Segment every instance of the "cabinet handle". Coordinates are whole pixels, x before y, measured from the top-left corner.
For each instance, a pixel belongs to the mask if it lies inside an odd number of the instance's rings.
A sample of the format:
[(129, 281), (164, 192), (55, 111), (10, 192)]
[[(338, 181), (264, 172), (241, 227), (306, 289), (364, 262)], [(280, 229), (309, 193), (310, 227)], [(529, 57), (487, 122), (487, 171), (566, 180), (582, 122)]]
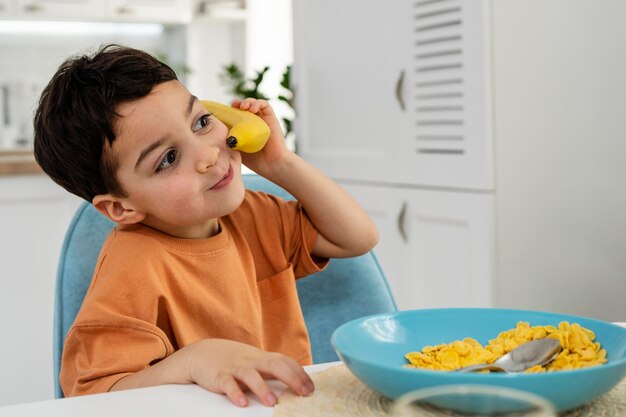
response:
[(134, 14), (132, 8), (124, 6), (121, 6), (116, 9), (118, 15), (130, 15)]
[(38, 13), (43, 11), (43, 9), (42, 5), (38, 4), (34, 3), (36, 4), (28, 4), (24, 5), (24, 11), (28, 13)]
[(398, 230), (401, 236), (404, 243), (408, 243), (408, 236), (406, 232), (406, 213), (408, 205), (406, 201), (404, 201), (398, 216), (397, 222)]
[(403, 70), (402, 70), (397, 80), (395, 90), (395, 95), (400, 107), (403, 112), (405, 111), (405, 104), (403, 96), (403, 87), (405, 75), (405, 71)]

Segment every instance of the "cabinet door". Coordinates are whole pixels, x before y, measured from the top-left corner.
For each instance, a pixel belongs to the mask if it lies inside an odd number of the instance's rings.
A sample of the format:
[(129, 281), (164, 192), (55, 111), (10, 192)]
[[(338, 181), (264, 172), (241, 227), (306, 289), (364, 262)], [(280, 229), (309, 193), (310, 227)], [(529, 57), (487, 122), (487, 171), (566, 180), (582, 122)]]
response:
[(102, 20), (104, 13), (104, 5), (102, 1), (96, 0), (17, 0), (17, 17), (22, 19), (45, 20), (84, 20), (93, 21)]
[(297, 116), (295, 129), (298, 152), (309, 161), (334, 178), (353, 178), (374, 180), (388, 176), (394, 167), (395, 147), (398, 139), (391, 115), (400, 108), (394, 91), (401, 74), (400, 64), (393, 62), (397, 52), (393, 42), (394, 27), (388, 23), (393, 21), (397, 8), (396, 2), (384, 2), (368, 0), (318, 0), (314, 1), (296, 0), (294, 4), (294, 56), (293, 81), (295, 85), (296, 112)]
[(112, 20), (117, 21), (142, 22), (181, 23), (185, 23), (191, 21), (191, 5), (189, 0), (110, 0), (108, 14)]
[[(55, 277), (61, 248), (66, 230), (81, 200), (61, 188), (44, 175), (0, 177), (0, 227), (2, 234), (0, 241), (0, 264), (2, 268), (0, 275), (0, 326), (1, 334), (10, 335), (14, 343), (0, 343), (0, 357), (12, 359), (4, 362), (3, 376), (0, 380), (0, 406), (15, 403), (48, 400), (54, 397), (53, 381), (51, 377), (53, 370), (51, 350)], [(24, 363), (33, 363), (38, 365), (25, 367)]]
[(490, 34), (487, 16), (488, 4), (483, 0), (467, 2), (454, 0), (412, 2), (410, 10), (402, 16), (411, 26), (403, 31), (410, 34), (411, 41), (407, 49), (397, 50), (407, 59), (405, 64), (408, 77), (404, 84), (409, 120), (402, 123), (405, 128), (403, 151), (399, 153), (399, 158), (395, 182), (408, 182), (414, 184), (441, 187), (487, 190), (493, 190), (493, 167), (490, 107)]
[(420, 1), (398, 0), (391, 2), (325, 0), (312, 2), (295, 2), (295, 70), (297, 93), (297, 138), (300, 154), (335, 178), (477, 190), (493, 190), (493, 171), (490, 108), (490, 74), (488, 2), (484, 0), (465, 2), (457, 0)]
[(360, 185), (345, 182), (341, 185), (364, 207), (378, 227), (380, 239), (374, 250), (385, 272), (399, 308), (403, 310), (422, 308), (461, 307), (488, 307), (493, 305), (492, 294), (494, 240), (493, 195), (487, 194), (437, 191), (392, 187)]
[(410, 190), (406, 191), (399, 189), (396, 197), (401, 200), (404, 221), (401, 227), (404, 236), (403, 243), (407, 248), (408, 254), (402, 264), (403, 290), (400, 295), (400, 303), (407, 308), (473, 307), (490, 307), (493, 303), (493, 286), (494, 240), (493, 223), (494, 200), (492, 195), (486, 194), (423, 190)]
[[(342, 187), (366, 210), (376, 225), (379, 233), (379, 242), (373, 251), (376, 255), (386, 276), (394, 297), (398, 300), (403, 289), (402, 263), (406, 256), (406, 248), (403, 244), (398, 227), (401, 221), (400, 201), (397, 197), (394, 189), (386, 187), (376, 187), (342, 183)], [(398, 303), (399, 308), (403, 306)]]

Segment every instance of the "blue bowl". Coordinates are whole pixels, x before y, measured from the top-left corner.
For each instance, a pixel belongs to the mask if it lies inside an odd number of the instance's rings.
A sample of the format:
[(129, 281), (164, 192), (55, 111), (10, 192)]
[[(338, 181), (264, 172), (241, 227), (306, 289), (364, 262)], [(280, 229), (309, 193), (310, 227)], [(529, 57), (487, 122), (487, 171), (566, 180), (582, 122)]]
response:
[[(603, 395), (620, 382), (626, 374), (626, 329), (603, 321), (577, 316), (525, 310), (460, 308), (416, 310), (374, 315), (350, 321), (336, 329), (332, 336), (331, 341), (338, 355), (355, 376), (374, 390), (392, 399), (414, 390), (435, 386), (457, 384), (476, 384), (497, 386), (526, 391), (542, 396), (552, 403), (558, 411), (564, 411), (588, 402)], [(593, 331), (607, 354), (607, 364), (575, 370), (549, 372), (540, 374), (462, 373), (416, 369), (402, 367), (408, 363), (404, 357), (408, 352), (421, 350), (423, 346), (450, 342), (468, 337), (474, 338), (483, 345), (503, 331), (514, 328), (519, 321), (529, 322), (531, 326), (542, 325), (556, 325), (563, 321), (578, 324)]]

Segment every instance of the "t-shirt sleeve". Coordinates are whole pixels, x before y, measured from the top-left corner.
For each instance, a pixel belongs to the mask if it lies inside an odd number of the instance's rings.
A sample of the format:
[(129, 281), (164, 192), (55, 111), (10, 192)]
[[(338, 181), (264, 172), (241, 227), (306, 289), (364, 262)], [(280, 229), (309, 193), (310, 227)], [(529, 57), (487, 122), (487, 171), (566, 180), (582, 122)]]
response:
[(317, 258), (312, 255), (319, 233), (309, 218), (304, 208), (297, 200), (285, 200), (274, 195), (247, 190), (243, 210), (238, 212), (235, 221), (246, 224), (246, 230), (255, 232), (247, 237), (253, 247), (258, 246), (257, 250), (266, 254), (263, 258), (274, 258), (279, 245), (288, 263), (292, 266), (296, 278), (300, 278), (320, 271), (325, 268), (329, 260), (325, 258)]
[(139, 371), (173, 353), (172, 347), (167, 339), (163, 334), (159, 334), (159, 329), (140, 323), (133, 319), (128, 318), (125, 323), (121, 322), (116, 324), (80, 323), (74, 325), (68, 334), (63, 353), (60, 381), (65, 397), (106, 392), (119, 380), (128, 375)]
[(171, 342), (163, 331), (157, 325), (154, 317), (155, 305), (160, 293), (157, 278), (160, 272), (150, 270), (158, 267), (159, 263), (154, 261), (161, 256), (157, 250), (134, 238), (121, 238), (119, 233), (113, 231), (105, 243), (96, 267), (96, 272), (74, 323), (70, 329), (66, 338), (63, 351), (60, 376), (60, 382), (65, 396), (71, 396), (106, 392), (121, 378), (142, 369), (163, 359), (174, 351)]
[(325, 258), (315, 257), (312, 253), (316, 243), (319, 233), (310, 220), (301, 204), (293, 202), (288, 202), (295, 205), (296, 218), (292, 221), (296, 223), (291, 245), (292, 250), (290, 258), (294, 266), (294, 273), (296, 278), (303, 277), (321, 271), (327, 266), (329, 259)]

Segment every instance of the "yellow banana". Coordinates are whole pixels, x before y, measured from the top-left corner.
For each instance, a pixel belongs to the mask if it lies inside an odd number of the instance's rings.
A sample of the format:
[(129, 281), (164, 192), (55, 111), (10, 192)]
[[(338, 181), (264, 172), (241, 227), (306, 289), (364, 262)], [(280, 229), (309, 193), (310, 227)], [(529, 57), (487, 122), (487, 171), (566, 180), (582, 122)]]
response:
[(228, 146), (237, 150), (248, 153), (252, 153), (257, 152), (263, 148), (269, 138), (270, 130), (269, 126), (258, 116), (250, 112), (237, 109), (217, 102), (201, 100), (201, 102), (207, 110), (226, 125), (230, 129), (228, 138), (226, 140)]

